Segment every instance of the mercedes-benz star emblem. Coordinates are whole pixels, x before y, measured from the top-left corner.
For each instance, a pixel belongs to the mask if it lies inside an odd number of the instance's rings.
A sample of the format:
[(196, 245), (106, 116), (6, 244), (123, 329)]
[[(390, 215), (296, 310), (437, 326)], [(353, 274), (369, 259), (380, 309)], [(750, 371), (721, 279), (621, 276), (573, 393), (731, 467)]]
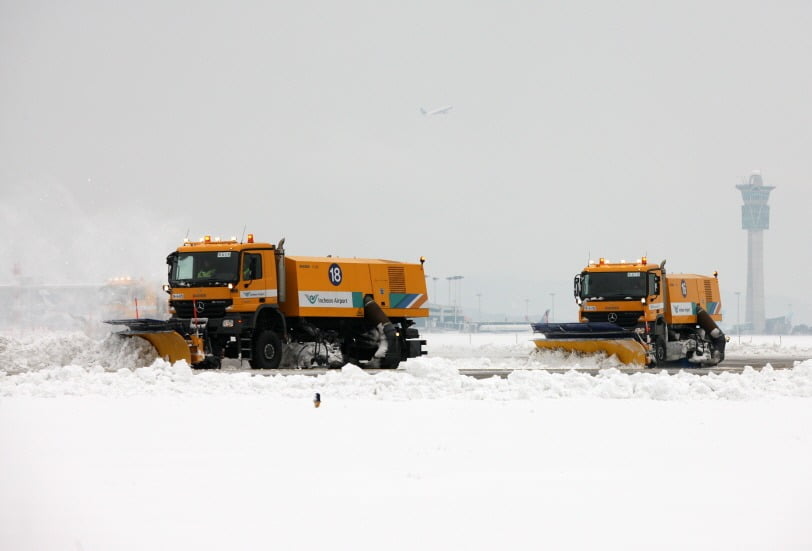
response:
[(205, 303), (201, 302), (197, 302), (196, 307), (197, 311), (203, 311), (205, 308)]
[(614, 313), (609, 313), (607, 318), (609, 322), (613, 322), (612, 323), (616, 322), (618, 317), (616, 313), (612, 312)]

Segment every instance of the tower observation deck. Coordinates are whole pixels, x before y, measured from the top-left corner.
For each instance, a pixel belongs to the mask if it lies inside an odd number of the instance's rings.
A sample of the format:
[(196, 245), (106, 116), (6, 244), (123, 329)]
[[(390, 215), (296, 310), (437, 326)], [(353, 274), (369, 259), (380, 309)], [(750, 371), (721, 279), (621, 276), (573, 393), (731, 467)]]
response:
[(765, 328), (764, 283), (763, 256), (763, 231), (769, 228), (769, 208), (768, 201), (770, 193), (775, 187), (764, 185), (760, 172), (753, 172), (746, 182), (736, 186), (740, 190), (744, 203), (742, 207), (742, 228), (748, 231), (746, 304), (745, 313), (745, 320), (753, 332), (758, 333), (763, 332)]

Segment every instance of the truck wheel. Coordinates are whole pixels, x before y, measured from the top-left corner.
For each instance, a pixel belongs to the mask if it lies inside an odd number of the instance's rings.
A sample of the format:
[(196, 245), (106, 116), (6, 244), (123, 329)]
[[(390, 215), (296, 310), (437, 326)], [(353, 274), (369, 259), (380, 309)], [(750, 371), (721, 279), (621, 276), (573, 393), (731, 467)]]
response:
[(192, 369), (221, 369), (221, 359), (214, 356), (210, 355), (206, 356), (204, 360), (198, 363), (192, 365)]
[(267, 330), (262, 332), (256, 337), (253, 354), (253, 358), (250, 363), (252, 368), (257, 369), (276, 369), (280, 364), (282, 356), (281, 338), (273, 331)]
[(655, 365), (661, 365), (665, 362), (666, 354), (665, 347), (663, 342), (660, 338), (656, 338), (654, 344), (654, 351)]
[(397, 361), (387, 362), (381, 362), (380, 366), (378, 367), (381, 369), (397, 369), (399, 365), (400, 361), (396, 360)]

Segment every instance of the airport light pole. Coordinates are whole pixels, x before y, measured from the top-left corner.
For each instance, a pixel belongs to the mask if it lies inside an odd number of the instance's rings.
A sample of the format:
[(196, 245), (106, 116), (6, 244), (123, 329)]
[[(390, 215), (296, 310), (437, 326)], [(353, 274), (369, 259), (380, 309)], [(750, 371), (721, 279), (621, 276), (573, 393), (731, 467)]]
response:
[(740, 298), (741, 292), (736, 290), (735, 294), (737, 297), (737, 321), (736, 325), (737, 333), (737, 339), (739, 344), (741, 343), (740, 334)]
[[(432, 305), (431, 301), (427, 301), (426, 305), (429, 309), (429, 318), (426, 319), (426, 330), (428, 331), (431, 325), (431, 305)], [(428, 279), (432, 279), (436, 281), (437, 278), (426, 274), (425, 277), (427, 284), (427, 296), (428, 294)], [(436, 301), (436, 292), (433, 296), (434, 300)], [(435, 292), (436, 290), (436, 284), (435, 286)], [(435, 304), (436, 307), (436, 302)]]
[(457, 298), (457, 304), (458, 310), (461, 306), (461, 281), (463, 278), (463, 276), (457, 276), (458, 280), (457, 285), (457, 294), (456, 292)]
[(477, 293), (476, 295), (478, 302), (477, 315), (478, 321), (481, 321), (481, 298), (482, 294), (481, 293)]
[[(457, 283), (456, 291), (452, 306), (454, 311), (454, 324), (456, 327), (457, 321), (457, 314), (459, 298), (460, 291), (460, 287), (459, 283)], [(451, 282), (456, 281), (458, 282), (463, 279), (463, 276), (459, 275), (451, 276), (446, 278), (449, 282), (449, 300), (452, 301), (451, 294)]]

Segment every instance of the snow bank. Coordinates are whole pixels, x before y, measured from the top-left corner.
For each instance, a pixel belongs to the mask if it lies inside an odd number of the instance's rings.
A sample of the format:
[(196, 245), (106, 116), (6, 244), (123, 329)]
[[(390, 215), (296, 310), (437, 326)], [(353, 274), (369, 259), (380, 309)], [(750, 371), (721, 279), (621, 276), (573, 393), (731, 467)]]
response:
[(441, 358), (424, 358), (410, 361), (396, 372), (368, 373), (352, 365), (317, 376), (303, 375), (284, 376), (246, 373), (194, 372), (184, 361), (171, 364), (158, 358), (150, 366), (131, 369), (122, 367), (115, 371), (106, 371), (101, 365), (52, 367), (0, 376), (0, 396), (56, 397), (66, 395), (87, 396), (187, 395), (191, 396), (260, 395), (276, 398), (308, 398), (318, 391), (324, 399), (365, 399), (398, 401), (424, 399), (504, 400), (526, 400), (593, 397), (619, 399), (690, 400), (726, 399), (731, 400), (778, 397), (812, 397), (812, 360), (804, 362), (792, 369), (774, 370), (768, 366), (759, 372), (747, 367), (742, 374), (725, 373), (702, 376), (682, 372), (675, 375), (642, 373), (627, 375), (614, 368), (602, 369), (597, 376), (571, 371), (562, 374), (543, 371), (517, 370), (505, 378), (476, 379), (459, 373), (460, 361)]
[(13, 374), (73, 365), (93, 369), (99, 368), (114, 371), (122, 368), (131, 369), (149, 365), (158, 357), (150, 344), (140, 338), (124, 338), (111, 333), (101, 340), (91, 338), (80, 332), (46, 332), (13, 336), (0, 334), (0, 373)]
[[(517, 357), (528, 353), (536, 348), (532, 341), (535, 336), (531, 330), (506, 333), (428, 333), (423, 335), (428, 341), (427, 347), (431, 356), (454, 357)], [(726, 348), (726, 354), (731, 357), (739, 358), (772, 356), (807, 359), (812, 358), (812, 336), (806, 335), (728, 335), (729, 339)]]
[[(0, 472), (12, 474), (0, 479), (0, 547), (22, 551), (46, 549), (120, 550), (167, 549), (491, 549), (531, 547), (581, 549), (781, 549), (809, 547), (808, 519), (812, 516), (811, 437), (812, 359), (792, 369), (700, 376), (688, 372), (626, 375), (609, 365), (594, 376), (572, 370), (557, 374), (531, 368), (545, 365), (566, 366), (571, 360), (553, 355), (510, 356), (522, 342), (471, 342), (467, 349), (464, 334), (445, 344), (452, 353), (443, 358), (441, 339), (433, 339), (432, 356), (408, 361), (399, 370), (371, 374), (351, 365), (319, 376), (237, 372), (197, 372), (181, 361), (173, 365), (154, 357), (137, 339), (96, 341), (73, 334), (4, 338), (0, 344)], [(461, 369), (516, 368), (508, 378), (477, 379), (459, 374)], [(322, 394), (320, 409), (310, 403), (315, 392)]]
[[(184, 362), (172, 364), (156, 357), (151, 347), (144, 341), (111, 335), (99, 342), (79, 334), (49, 333), (41, 336), (17, 337), (0, 336), (0, 396), (12, 397), (188, 395), (193, 396), (237, 395), (260, 395), (278, 398), (307, 398), (318, 392), (326, 399), (414, 400), (418, 399), (505, 400), (528, 400), (570, 398), (648, 399), (657, 400), (740, 400), (777, 397), (812, 397), (812, 359), (802, 362), (792, 369), (775, 370), (768, 366), (759, 372), (748, 367), (742, 374), (723, 373), (701, 376), (684, 371), (675, 375), (647, 373), (623, 374), (612, 360), (581, 359), (575, 364), (565, 355), (553, 352), (535, 353), (532, 344), (511, 335), (490, 336), (495, 340), (466, 345), (475, 336), (451, 335), (438, 348), (448, 353), (448, 357), (426, 357), (410, 360), (395, 371), (372, 374), (350, 365), (319, 375), (277, 375), (270, 372), (195, 372)], [(504, 369), (515, 370), (506, 378), (475, 379), (459, 372), (474, 369)], [(571, 370), (563, 373), (549, 373), (540, 367), (601, 367), (597, 376)]]
[(791, 335), (787, 336), (777, 335), (750, 335), (737, 337), (733, 335), (727, 345), (726, 350), (727, 355), (733, 357), (761, 357), (765, 356), (786, 357), (797, 357), (808, 358), (812, 357), (812, 336), (804, 335)]

